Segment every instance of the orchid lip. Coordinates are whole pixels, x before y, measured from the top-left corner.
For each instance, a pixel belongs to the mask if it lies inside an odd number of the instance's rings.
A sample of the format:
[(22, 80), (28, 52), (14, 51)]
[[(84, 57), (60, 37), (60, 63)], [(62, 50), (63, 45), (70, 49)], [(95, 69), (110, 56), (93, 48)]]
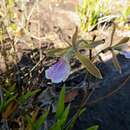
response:
[(59, 83), (66, 80), (70, 74), (70, 70), (71, 70), (68, 60), (67, 62), (64, 58), (61, 58), (60, 60), (50, 67), (45, 71), (45, 75), (47, 79), (52, 79), (50, 80), (54, 83)]

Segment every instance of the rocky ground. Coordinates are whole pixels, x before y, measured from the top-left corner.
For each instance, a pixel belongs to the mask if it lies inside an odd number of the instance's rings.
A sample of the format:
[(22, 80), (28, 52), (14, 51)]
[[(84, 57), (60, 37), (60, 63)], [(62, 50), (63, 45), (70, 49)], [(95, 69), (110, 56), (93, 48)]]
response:
[[(122, 75), (115, 71), (115, 70), (110, 59), (112, 57), (108, 56), (104, 63), (99, 63), (97, 64), (101, 71), (103, 75), (104, 79), (99, 81), (95, 81), (92, 84), (92, 88), (96, 88), (86, 107), (87, 109), (85, 113), (79, 118), (78, 122), (73, 130), (84, 130), (88, 127), (96, 124), (100, 126), (99, 130), (130, 130), (130, 105), (129, 101), (130, 95), (130, 80), (123, 84), (122, 88), (118, 91), (113, 94), (108, 95), (111, 91), (117, 89), (127, 78), (130, 74), (130, 60), (126, 59), (122, 56), (119, 55), (118, 58), (122, 68)], [(41, 28), (40, 35), (45, 38), (39, 42), (43, 43), (42, 44), (43, 52), (43, 58), (44, 56), (44, 51), (49, 48), (54, 47), (63, 47), (67, 46), (65, 39), (69, 40), (72, 35), (74, 31), (75, 26), (78, 25), (79, 27), (79, 18), (75, 12), (74, 7), (76, 3), (75, 0), (70, 0), (63, 3), (62, 1), (58, 2), (51, 0), (41, 0), (40, 3), (40, 15), (36, 16), (40, 20)], [(19, 61), (16, 63), (20, 68), (25, 68), (25, 73), (22, 69), (21, 75), (23, 75), (30, 71), (37, 63), (39, 56), (38, 44), (38, 40), (34, 39), (34, 45), (33, 49), (26, 43), (22, 44), (18, 44), (16, 47), (18, 51), (17, 53), (18, 55)], [(46, 62), (50, 61), (51, 65), (55, 60), (45, 58), (44, 62), (39, 65), (36, 69), (32, 78), (32, 86), (37, 85), (41, 88), (51, 84), (44, 84), (47, 83), (44, 74), (46, 68), (50, 64)], [(85, 70), (81, 70), (74, 76), (68, 79), (65, 83), (70, 86), (75, 86), (84, 80), (86, 74)], [(92, 35), (96, 34), (98, 39), (105, 39), (108, 46), (110, 38), (110, 29), (106, 30), (100, 30), (92, 32), (89, 35), (84, 33), (84, 37), (92, 38)], [(123, 36), (129, 36), (129, 31), (124, 32), (117, 30), (114, 39), (115, 43)], [(7, 71), (5, 65), (5, 59), (0, 56), (1, 60), (0, 61), (0, 68), (4, 73)], [(29, 79), (24, 78), (26, 79), (19, 83), (24, 84)], [(31, 55), (34, 55), (34, 60), (30, 59)], [(39, 69), (42, 73), (37, 76)], [(62, 86), (62, 84), (57, 84), (56, 87)], [(10, 61), (9, 61), (11, 65), (13, 65), (12, 61)], [(100, 98), (105, 96), (102, 101)], [(0, 79), (2, 79), (4, 77), (0, 76)], [(32, 31), (36, 29), (32, 28)], [(97, 102), (94, 101), (99, 99)], [(18, 78), (14, 80), (19, 80)], [(12, 59), (9, 57), (10, 60)]]

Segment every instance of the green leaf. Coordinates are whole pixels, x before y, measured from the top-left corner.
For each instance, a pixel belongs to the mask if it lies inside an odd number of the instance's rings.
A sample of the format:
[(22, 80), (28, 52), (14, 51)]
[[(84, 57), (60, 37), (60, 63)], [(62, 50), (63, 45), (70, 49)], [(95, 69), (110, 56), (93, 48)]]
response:
[(126, 44), (129, 40), (130, 38), (129, 37), (126, 37), (122, 38), (119, 42), (115, 44), (112, 48), (120, 51), (123, 50), (127, 49), (128, 48), (128, 44)]
[(111, 35), (110, 44), (111, 47), (113, 43), (114, 32), (115, 34), (116, 29), (116, 25), (117, 24), (113, 23), (113, 27)]
[(113, 58), (112, 57), (112, 61), (114, 65), (116, 70), (120, 73), (121, 73), (121, 68), (117, 58), (115, 53), (114, 50), (111, 50)]
[(68, 105), (64, 111), (64, 112), (60, 120), (61, 120), (61, 125), (62, 127), (65, 123), (68, 117), (70, 108), (70, 105)]
[[(3, 100), (1, 100), (0, 105), (0, 112), (4, 111), (11, 101), (15, 100), (16, 99), (16, 95), (14, 95), (14, 92), (10, 90), (11, 91), (9, 91), (5, 89), (4, 90), (5, 92), (3, 94)], [(13, 87), (15, 86), (11, 86), (11, 88)], [(15, 91), (14, 88), (13, 90)]]
[(67, 107), (62, 115), (62, 117), (55, 122), (57, 123), (54, 123), (54, 124), (50, 130), (61, 130), (65, 123), (67, 119), (69, 113), (70, 107), (70, 105), (67, 106), (69, 107)]
[(11, 23), (8, 27), (9, 28), (13, 31), (16, 31), (17, 29), (17, 25), (15, 23)]
[(130, 38), (129, 37), (125, 37), (121, 39), (116, 45), (123, 44), (123, 43), (127, 43), (128, 42)]
[(52, 127), (52, 128), (49, 129), (52, 130), (61, 130), (64, 126), (68, 117), (69, 112), (70, 108), (70, 105), (68, 105), (65, 109), (64, 106), (64, 98), (65, 92), (65, 88), (63, 85), (62, 91), (61, 89), (59, 101), (57, 105), (56, 116), (57, 120)]
[(0, 112), (4, 111), (10, 102), (16, 99), (16, 96), (11, 95), (13, 96), (9, 97), (9, 99), (8, 100), (4, 99), (4, 100), (0, 102)]
[(124, 43), (121, 44), (117, 45), (116, 45), (112, 47), (114, 49), (120, 51), (127, 50), (128, 48), (128, 44)]
[(49, 111), (49, 110), (45, 112), (46, 113), (39, 117), (39, 118), (35, 125), (35, 130), (39, 130), (40, 128), (44, 123), (48, 115)]
[(79, 109), (74, 116), (73, 116), (71, 121), (65, 130), (72, 130), (72, 129), (74, 126), (78, 118), (86, 109), (87, 108), (82, 108), (84, 109)]
[(48, 130), (61, 130), (61, 121), (59, 120), (52, 126), (53, 127)]
[(46, 51), (47, 55), (52, 57), (57, 56), (62, 56), (66, 53), (69, 48), (69, 47), (65, 48), (57, 48), (49, 49)]
[(38, 92), (41, 90), (39, 89), (33, 91), (31, 91), (33, 92), (29, 91), (23, 95), (18, 98), (18, 99), (22, 104), (26, 102), (28, 99), (29, 98), (33, 96)]
[[(78, 42), (81, 45), (79, 46), (80, 48), (84, 48), (84, 47), (89, 49), (92, 49), (96, 47), (99, 45), (103, 44), (106, 41), (103, 39), (102, 40), (92, 41), (92, 40), (91, 41), (83, 40), (83, 39), (80, 40)], [(81, 43), (81, 44), (80, 43)]]
[(72, 44), (74, 49), (76, 49), (76, 43), (78, 35), (78, 27), (76, 25), (75, 31), (72, 37)]
[(85, 130), (98, 130), (99, 126), (98, 125), (94, 125), (96, 126), (93, 126)]
[(15, 2), (15, 0), (8, 0), (6, 1), (7, 3), (6, 2), (7, 6), (12, 7), (14, 6)]
[(8, 104), (12, 101), (16, 99), (16, 96), (11, 95), (11, 96), (6, 102), (5, 100), (4, 107), (6, 108)]
[(33, 128), (34, 124), (31, 117), (27, 115), (26, 114), (25, 118), (27, 122), (30, 126), (33, 130)]
[(88, 72), (97, 78), (103, 79), (102, 78), (102, 76), (99, 69), (88, 59), (90, 58), (86, 58), (88, 57), (82, 55), (78, 52), (76, 52), (76, 55), (79, 60), (85, 67)]
[(33, 130), (39, 130), (40, 128), (44, 123), (49, 113), (50, 108), (49, 110), (44, 113), (46, 114), (41, 115), (37, 121), (35, 123), (32, 118), (33, 117), (31, 117), (27, 115), (26, 114), (25, 118), (30, 126), (29, 127)]
[(60, 119), (64, 111), (65, 106), (64, 105), (65, 91), (65, 87), (63, 86), (61, 91), (60, 94), (59, 100), (56, 108), (56, 118), (59, 119)]

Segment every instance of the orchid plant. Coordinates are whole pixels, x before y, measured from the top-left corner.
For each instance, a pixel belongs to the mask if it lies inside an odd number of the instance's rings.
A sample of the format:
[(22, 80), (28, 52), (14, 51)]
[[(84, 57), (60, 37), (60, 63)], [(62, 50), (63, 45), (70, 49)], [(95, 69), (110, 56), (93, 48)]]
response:
[(55, 54), (53, 55), (58, 55), (62, 56), (58, 62), (55, 62), (57, 63), (53, 65), (47, 70), (46, 70), (45, 74), (47, 79), (51, 79), (53, 83), (58, 83), (66, 80), (70, 74), (71, 70), (70, 64), (70, 60), (74, 57), (76, 58), (86, 67), (87, 71), (93, 75), (98, 78), (102, 78), (101, 74), (98, 68), (91, 62), (89, 58), (80, 54), (79, 50), (86, 44), (87, 47), (92, 48), (98, 43), (99, 44), (101, 43), (97, 42), (92, 43), (94, 44), (89, 44), (89, 43), (83, 40), (79, 39), (78, 38), (78, 28), (76, 27), (75, 33), (73, 35), (72, 40), (72, 44), (68, 45), (70, 46), (64, 49), (58, 49), (48, 50), (48, 54), (51, 53)]
[[(58, 61), (53, 65), (46, 70), (45, 73), (46, 78), (51, 80), (53, 83), (57, 83), (64, 82), (69, 76), (71, 72), (70, 60), (73, 58), (77, 58), (86, 69), (90, 74), (99, 79), (102, 79), (102, 75), (100, 71), (96, 66), (94, 63), (95, 59), (101, 54), (99, 53), (105, 53), (110, 50), (113, 56), (112, 60), (114, 65), (117, 71), (118, 70), (121, 74), (121, 68), (119, 64), (118, 60), (116, 56), (116, 52), (117, 52), (125, 56), (125, 58), (130, 58), (130, 53), (128, 50), (128, 45), (125, 43), (129, 41), (129, 38), (127, 37), (124, 38), (119, 41), (118, 43), (114, 44), (113, 43), (113, 38), (115, 30), (115, 24), (113, 24), (113, 30), (111, 34), (111, 37), (110, 46), (102, 50), (96, 54), (96, 56), (91, 53), (93, 49), (99, 45), (104, 43), (105, 42), (104, 39), (100, 40), (85, 40), (78, 37), (78, 27), (76, 27), (75, 31), (72, 37), (72, 44), (69, 44), (69, 47), (63, 48), (58, 48), (47, 50), (47, 54), (51, 56), (56, 56), (60, 57)], [(82, 55), (80, 52), (81, 48), (82, 49), (85, 48), (90, 52), (89, 55)]]

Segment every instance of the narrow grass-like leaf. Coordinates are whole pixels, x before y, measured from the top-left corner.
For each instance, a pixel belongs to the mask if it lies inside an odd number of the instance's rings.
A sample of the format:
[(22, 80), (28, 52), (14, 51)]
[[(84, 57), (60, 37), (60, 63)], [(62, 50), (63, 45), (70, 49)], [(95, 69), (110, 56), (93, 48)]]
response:
[[(0, 105), (0, 112), (4, 111), (6, 109), (10, 102), (11, 102), (16, 99), (16, 95), (15, 97), (13, 90), (15, 91), (14, 88), (12, 90), (8, 91), (9, 90), (4, 89), (5, 93), (3, 95), (3, 100), (1, 100)], [(12, 85), (11, 89), (13, 87)]]
[(59, 118), (61, 119), (57, 119), (56, 123), (54, 123), (54, 124), (50, 130), (61, 130), (63, 128), (68, 116), (70, 108), (70, 105), (68, 105), (68, 106), (65, 110), (62, 115), (63, 116)]
[(33, 96), (38, 92), (41, 90), (39, 89), (33, 91), (31, 91), (33, 92), (29, 91), (20, 97), (19, 98), (18, 100), (22, 103), (25, 103), (28, 99), (29, 98)]
[(0, 112), (4, 111), (10, 102), (14, 100), (15, 98), (16, 100), (16, 96), (11, 95), (13, 96), (11, 97), (7, 100), (4, 99), (1, 103), (0, 101)]
[(61, 130), (61, 121), (59, 120), (52, 126), (53, 127), (48, 130)]
[(25, 118), (28, 124), (27, 125), (27, 126), (25, 130), (32, 130), (33, 124), (32, 118), (30, 116), (26, 115)]
[(101, 80), (102, 76), (99, 69), (88, 59), (90, 58), (86, 58), (88, 57), (82, 55), (78, 52), (76, 52), (76, 56), (78, 59), (85, 67), (88, 72), (97, 78), (100, 78)]
[(6, 108), (8, 104), (12, 101), (16, 99), (16, 98), (17, 97), (12, 95), (6, 102), (5, 100), (4, 107)]
[(61, 121), (61, 125), (62, 127), (65, 123), (68, 117), (70, 108), (70, 105), (68, 105), (65, 109), (62, 116)]
[(2, 116), (4, 119), (8, 119), (13, 113), (15, 113), (16, 110), (18, 105), (16, 101), (15, 100), (11, 102), (10, 102), (3, 113), (2, 112)]
[(93, 126), (85, 130), (98, 130), (99, 126), (98, 125), (94, 125), (96, 126)]
[(65, 91), (65, 87), (63, 86), (61, 91), (60, 94), (59, 100), (56, 108), (56, 118), (59, 119), (62, 115), (64, 111), (65, 106), (64, 105)]
[(33, 117), (31, 117), (27, 115), (26, 116), (25, 120), (26, 119), (28, 123), (26, 130), (39, 130), (44, 123), (48, 115), (50, 109), (47, 111), (42, 115), (41, 115), (37, 121), (34, 120)]
[(44, 123), (48, 115), (49, 111), (49, 110), (44, 113), (46, 114), (43, 114), (43, 115), (39, 117), (38, 121), (36, 123), (34, 128), (36, 128), (33, 130), (39, 130), (40, 128)]
[(72, 129), (74, 126), (78, 118), (86, 109), (84, 108), (79, 110), (78, 110), (74, 116), (72, 118), (71, 122), (69, 122), (69, 123), (65, 130), (72, 130)]

